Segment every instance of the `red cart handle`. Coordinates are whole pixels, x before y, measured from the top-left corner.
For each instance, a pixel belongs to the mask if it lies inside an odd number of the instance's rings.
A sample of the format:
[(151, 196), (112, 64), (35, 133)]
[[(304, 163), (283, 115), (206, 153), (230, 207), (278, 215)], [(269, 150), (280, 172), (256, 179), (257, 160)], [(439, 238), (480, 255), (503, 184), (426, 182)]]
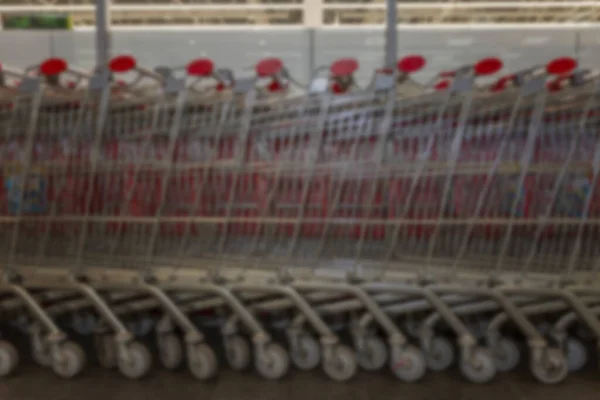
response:
[(202, 58), (193, 60), (186, 66), (187, 75), (205, 78), (213, 76), (214, 72), (214, 64), (212, 60), (207, 58)]
[[(525, 72), (530, 73), (535, 75), (544, 73), (548, 75), (558, 76), (558, 78), (547, 84), (547, 89), (553, 92), (561, 89), (563, 85), (564, 80), (569, 78), (574, 70), (577, 68), (578, 64), (576, 60), (570, 57), (560, 57), (552, 60), (543, 67), (534, 68)], [(518, 76), (517, 74), (511, 74), (501, 78), (489, 88), (493, 92), (498, 92), (506, 89), (510, 82), (515, 82)]]
[[(476, 76), (483, 76), (492, 75), (496, 73), (503, 68), (504, 64), (500, 58), (491, 57), (480, 60), (471, 67), (473, 71)], [(439, 73), (437, 77), (444, 78), (455, 78), (457, 74), (460, 69), (459, 70), (449, 71), (444, 71)]]
[(38, 70), (39, 74), (47, 77), (59, 75), (65, 72), (69, 69), (68, 63), (64, 59), (58, 58), (49, 58), (44, 61), (39, 65)]
[(265, 58), (258, 62), (255, 69), (257, 77), (262, 78), (271, 78), (270, 84), (266, 87), (269, 92), (274, 93), (283, 91), (287, 89), (287, 84), (282, 79), (282, 75), (285, 70), (282, 60), (278, 58)]
[(256, 73), (258, 77), (263, 78), (276, 76), (280, 74), (284, 69), (284, 65), (281, 59), (277, 58), (265, 58), (258, 62), (255, 68)]
[(561, 57), (553, 60), (549, 62), (546, 66), (546, 72), (550, 75), (561, 75), (570, 73), (577, 68), (578, 64), (576, 60), (570, 57)]
[(65, 73), (68, 73), (75, 76), (76, 80), (68, 83), (66, 87), (73, 89), (77, 87), (81, 80), (87, 79), (88, 81), (93, 76), (87, 71), (70, 66), (66, 60), (59, 58), (48, 58), (41, 63), (38, 67), (38, 74), (47, 77), (55, 78)]
[(426, 60), (423, 56), (419, 55), (410, 55), (398, 60), (397, 67), (399, 71), (405, 74), (409, 74), (417, 72), (424, 68), (426, 64)]
[(138, 72), (138, 79), (145, 76), (159, 82), (163, 81), (163, 76), (153, 71), (138, 65), (137, 60), (133, 56), (129, 55), (119, 55), (110, 60), (108, 66), (110, 71), (115, 74), (123, 74), (131, 72)]
[(501, 59), (497, 58), (484, 58), (479, 61), (474, 65), (473, 70), (477, 76), (485, 76), (492, 75), (496, 73), (502, 69), (504, 65)]
[(207, 58), (201, 58), (190, 61), (187, 65), (185, 69), (186, 69), (188, 75), (202, 79), (209, 78), (213, 78), (217, 80), (217, 83), (214, 88), (217, 92), (221, 92), (228, 88), (231, 82), (226, 82), (218, 73), (215, 68), (215, 64), (211, 59)]
[(341, 94), (346, 93), (353, 83), (353, 74), (359, 69), (359, 64), (357, 60), (353, 58), (343, 58), (335, 61), (330, 67), (330, 71), (333, 82), (331, 87), (331, 91), (336, 94)]
[(136, 69), (137, 65), (137, 60), (133, 56), (127, 55), (121, 55), (117, 56), (110, 60), (109, 64), (109, 68), (111, 72), (116, 73), (126, 73)]

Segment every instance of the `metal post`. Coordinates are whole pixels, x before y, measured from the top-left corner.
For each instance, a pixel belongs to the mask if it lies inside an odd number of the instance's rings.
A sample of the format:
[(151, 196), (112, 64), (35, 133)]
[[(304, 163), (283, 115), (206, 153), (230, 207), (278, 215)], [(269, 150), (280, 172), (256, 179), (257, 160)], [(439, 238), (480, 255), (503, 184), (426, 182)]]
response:
[(396, 0), (386, 0), (386, 32), (385, 55), (385, 68), (395, 69), (395, 65), (397, 61), (397, 13)]
[(308, 80), (312, 79), (316, 69), (316, 30), (322, 28), (323, 24), (323, 4), (324, 0), (304, 0), (304, 24), (308, 31), (308, 65), (309, 69), (308, 74)]
[(110, 10), (111, 0), (96, 0), (96, 64), (97, 68), (102, 69), (107, 66), (110, 58), (111, 47), (110, 28)]
[(579, 62), (581, 62), (580, 56), (581, 50), (581, 32), (576, 32), (575, 39), (575, 46), (574, 53), (575, 59)]
[(317, 66), (316, 65), (316, 56), (315, 51), (316, 53), (316, 35), (315, 28), (309, 28), (308, 31), (308, 77), (307, 81), (312, 80), (314, 74), (315, 74)]

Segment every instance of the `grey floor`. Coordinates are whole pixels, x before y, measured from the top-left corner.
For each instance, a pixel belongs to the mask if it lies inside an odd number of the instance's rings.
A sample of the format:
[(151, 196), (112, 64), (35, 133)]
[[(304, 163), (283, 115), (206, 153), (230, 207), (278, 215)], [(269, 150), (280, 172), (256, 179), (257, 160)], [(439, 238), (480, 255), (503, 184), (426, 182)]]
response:
[(0, 400), (198, 400), (322, 400), (386, 400), (390, 399), (417, 400), (559, 400), (600, 400), (600, 376), (592, 370), (569, 377), (567, 381), (557, 386), (544, 386), (533, 381), (526, 371), (499, 376), (492, 384), (476, 385), (465, 383), (456, 371), (429, 374), (424, 381), (417, 384), (404, 384), (383, 373), (362, 373), (351, 383), (339, 384), (330, 382), (318, 371), (307, 373), (294, 372), (280, 382), (270, 382), (259, 378), (251, 372), (240, 374), (223, 370), (216, 382), (204, 383), (194, 381), (186, 371), (172, 372), (157, 370), (147, 379), (138, 382), (125, 380), (115, 371), (108, 371), (93, 366), (87, 369), (84, 375), (74, 380), (63, 380), (54, 376), (51, 371), (36, 367), (28, 363), (16, 375), (0, 382)]

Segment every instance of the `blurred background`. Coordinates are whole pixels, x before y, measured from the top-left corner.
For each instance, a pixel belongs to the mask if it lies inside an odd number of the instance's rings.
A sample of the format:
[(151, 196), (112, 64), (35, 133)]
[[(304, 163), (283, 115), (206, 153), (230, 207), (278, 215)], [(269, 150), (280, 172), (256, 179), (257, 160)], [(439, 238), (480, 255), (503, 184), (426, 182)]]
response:
[[(179, 66), (199, 57), (211, 57), (218, 66), (232, 68), (236, 74), (250, 68), (263, 57), (279, 57), (297, 79), (308, 80), (311, 71), (341, 57), (356, 57), (360, 63), (358, 81), (370, 79), (374, 70), (382, 65), (384, 56), (386, 7), (384, 0), (117, 0), (109, 2), (112, 43), (112, 54), (134, 54), (140, 63), (149, 66)], [(487, 56), (501, 57), (505, 64), (505, 71), (513, 71), (561, 56), (576, 57), (584, 67), (600, 63), (600, 2), (563, 0), (532, 1), (466, 0), (449, 1), (431, 0), (398, 0), (398, 56), (416, 53), (425, 55), (429, 66), (420, 73), (424, 79), (434, 72), (467, 64)], [(60, 57), (81, 68), (92, 68), (95, 63), (94, 36), (95, 22), (95, 1), (89, 0), (0, 0), (3, 30), (0, 36), (0, 52), (3, 62), (17, 66), (32, 65), (47, 57)]]

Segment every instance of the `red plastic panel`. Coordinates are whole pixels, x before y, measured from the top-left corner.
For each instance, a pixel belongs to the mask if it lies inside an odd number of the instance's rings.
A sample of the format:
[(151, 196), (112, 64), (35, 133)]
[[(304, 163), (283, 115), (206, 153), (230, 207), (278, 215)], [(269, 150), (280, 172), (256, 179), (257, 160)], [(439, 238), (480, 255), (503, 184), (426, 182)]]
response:
[(546, 85), (548, 91), (551, 92), (556, 92), (561, 90), (561, 82), (558, 80), (553, 80), (555, 81), (548, 82)]
[(284, 91), (286, 89), (286, 85), (282, 85), (277, 79), (273, 79), (267, 87), (267, 90), (272, 93), (275, 93)]
[(444, 81), (441, 81), (434, 86), (434, 89), (438, 91), (443, 91), (449, 88), (450, 86), (451, 81), (447, 80), (442, 80)]
[(343, 87), (339, 84), (337, 82), (333, 84), (331, 88), (332, 93), (337, 94), (342, 94), (347, 92), (347, 89)]
[(512, 80), (514, 80), (516, 76), (514, 74), (510, 74), (502, 77), (498, 79), (495, 83), (490, 86), (490, 91), (495, 92), (499, 92), (504, 90)]
[(228, 88), (227, 87), (224, 82), (218, 82), (216, 86), (215, 85), (215, 89), (217, 92), (221, 92)]
[(490, 91), (494, 93), (501, 92), (506, 88), (506, 83), (503, 81), (497, 81), (496, 83), (492, 84), (489, 88)]

